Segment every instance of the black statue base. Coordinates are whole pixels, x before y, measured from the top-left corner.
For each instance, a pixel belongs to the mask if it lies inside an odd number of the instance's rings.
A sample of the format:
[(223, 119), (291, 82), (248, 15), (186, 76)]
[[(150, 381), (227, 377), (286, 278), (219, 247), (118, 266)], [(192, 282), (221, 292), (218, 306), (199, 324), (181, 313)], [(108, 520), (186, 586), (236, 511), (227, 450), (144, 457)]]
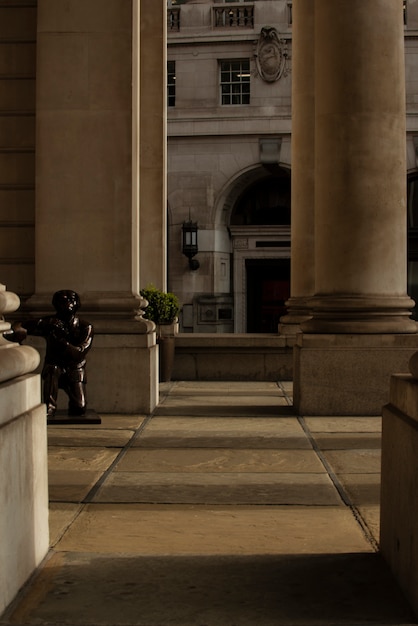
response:
[(101, 424), (102, 422), (101, 418), (97, 414), (94, 410), (88, 409), (84, 415), (78, 416), (73, 416), (68, 414), (68, 411), (64, 410), (57, 410), (54, 416), (47, 416), (47, 425), (62, 425), (85, 424)]

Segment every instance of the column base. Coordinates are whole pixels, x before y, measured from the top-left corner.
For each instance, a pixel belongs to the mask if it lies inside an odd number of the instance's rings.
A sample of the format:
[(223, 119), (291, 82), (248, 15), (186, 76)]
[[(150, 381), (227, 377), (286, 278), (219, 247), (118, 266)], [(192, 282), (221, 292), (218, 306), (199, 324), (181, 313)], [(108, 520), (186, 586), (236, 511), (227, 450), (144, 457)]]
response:
[(373, 296), (369, 297), (357, 296), (316, 296), (310, 300), (312, 311), (312, 317), (301, 324), (302, 331), (308, 333), (367, 334), (404, 333), (413, 334), (417, 333), (417, 323), (410, 318), (414, 302), (409, 296), (391, 297)]
[(294, 406), (300, 415), (355, 416), (381, 415), (382, 407), (389, 401), (389, 382), (391, 374), (409, 371), (408, 362), (418, 347), (418, 336), (409, 334), (398, 335), (394, 334), (373, 335), (307, 334), (303, 333), (297, 337), (294, 353)]
[(310, 320), (312, 316), (311, 303), (311, 297), (292, 297), (285, 303), (288, 310), (287, 314), (281, 317), (278, 329), (279, 333), (285, 335), (293, 335), (302, 332), (301, 325), (302, 324)]

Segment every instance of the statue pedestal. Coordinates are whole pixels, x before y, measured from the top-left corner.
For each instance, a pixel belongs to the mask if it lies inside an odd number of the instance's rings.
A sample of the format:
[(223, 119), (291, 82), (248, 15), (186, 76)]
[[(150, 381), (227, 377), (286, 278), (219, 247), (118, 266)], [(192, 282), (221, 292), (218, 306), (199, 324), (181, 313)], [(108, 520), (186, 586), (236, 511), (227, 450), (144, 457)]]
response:
[(61, 410), (57, 410), (53, 417), (48, 417), (47, 422), (48, 425), (86, 425), (101, 424), (102, 421), (95, 411), (91, 410), (86, 411), (85, 415), (81, 416), (70, 416), (67, 411)]

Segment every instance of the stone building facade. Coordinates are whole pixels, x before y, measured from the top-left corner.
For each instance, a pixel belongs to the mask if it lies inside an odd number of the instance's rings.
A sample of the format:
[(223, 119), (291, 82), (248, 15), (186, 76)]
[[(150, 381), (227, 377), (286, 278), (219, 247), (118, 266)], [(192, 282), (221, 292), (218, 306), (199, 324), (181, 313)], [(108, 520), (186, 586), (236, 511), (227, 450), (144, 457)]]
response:
[[(286, 312), (285, 303), (290, 295), (291, 228), (290, 223), (291, 192), (292, 25), (292, 2), (288, 0), (259, 0), (239, 3), (192, 0), (173, 0), (168, 8), (168, 198), (169, 287), (179, 296), (183, 306), (180, 322), (183, 332), (277, 332), (279, 320)], [(416, 198), (418, 127), (417, 106), (418, 92), (416, 78), (418, 74), (418, 7), (416, 2), (404, 2), (409, 212), (408, 293), (418, 297), (418, 249), (417, 228), (418, 203)], [(182, 224), (190, 219), (198, 224), (199, 270), (191, 270), (186, 257), (182, 253)], [(353, 62), (352, 73), (358, 71)]]

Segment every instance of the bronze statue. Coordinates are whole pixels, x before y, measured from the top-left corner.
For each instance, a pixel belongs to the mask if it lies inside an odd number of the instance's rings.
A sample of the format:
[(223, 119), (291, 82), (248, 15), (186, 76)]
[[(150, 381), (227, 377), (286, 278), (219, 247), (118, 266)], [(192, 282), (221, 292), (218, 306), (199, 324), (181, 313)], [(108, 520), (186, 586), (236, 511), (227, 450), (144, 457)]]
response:
[(43, 401), (47, 406), (47, 417), (54, 417), (57, 407), (57, 398), (59, 388), (63, 389), (69, 397), (68, 416), (83, 416), (86, 412), (86, 356), (91, 347), (94, 333), (92, 325), (79, 318), (76, 314), (80, 306), (80, 298), (76, 292), (69, 290), (59, 290), (53, 296), (52, 303), (56, 311), (55, 315), (14, 323), (11, 330), (4, 333), (4, 338), (21, 343), (29, 335), (43, 336), (46, 340), (46, 354), (42, 372), (43, 386)]

